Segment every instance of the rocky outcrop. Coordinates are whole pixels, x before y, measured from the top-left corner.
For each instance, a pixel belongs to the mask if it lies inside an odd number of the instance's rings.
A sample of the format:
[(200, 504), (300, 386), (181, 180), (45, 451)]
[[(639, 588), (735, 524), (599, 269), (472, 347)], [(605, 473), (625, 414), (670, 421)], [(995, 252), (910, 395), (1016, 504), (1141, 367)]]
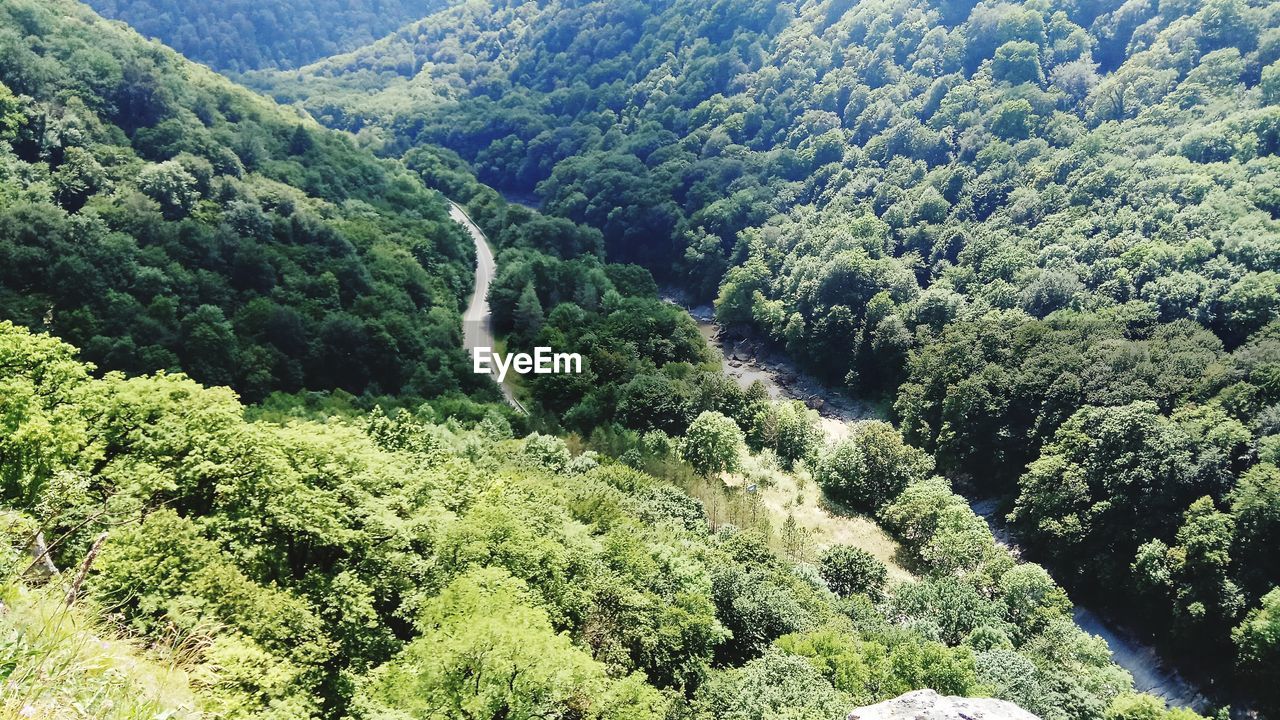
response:
[(1007, 701), (984, 698), (967, 698), (942, 696), (932, 690), (918, 690), (885, 702), (855, 710), (847, 716), (848, 720), (1040, 720), (1036, 716)]

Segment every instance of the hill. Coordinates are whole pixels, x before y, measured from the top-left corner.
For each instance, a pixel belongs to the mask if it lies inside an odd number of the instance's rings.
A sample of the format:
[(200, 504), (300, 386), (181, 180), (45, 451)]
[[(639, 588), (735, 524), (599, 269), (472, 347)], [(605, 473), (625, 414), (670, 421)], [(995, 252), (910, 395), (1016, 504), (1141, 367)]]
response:
[[(887, 584), (885, 568), (869, 554), (840, 546), (811, 564), (779, 518), (749, 509), (746, 498), (716, 482), (699, 502), (677, 488), (704, 442), (696, 426), (682, 442), (652, 433), (623, 451), (625, 463), (595, 452), (573, 452), (563, 439), (535, 433), (518, 440), (500, 407), (443, 401), (392, 414), (338, 407), (243, 407), (226, 388), (206, 389), (180, 375), (93, 377), (65, 343), (0, 322), (0, 493), (10, 519), (3, 545), (11, 584), (19, 581), (34, 530), (44, 531), (56, 567), (87, 569), (80, 606), (159, 646), (185, 648), (159, 702), (220, 718), (654, 718), (672, 714), (699, 720), (840, 717), (850, 709), (927, 686), (952, 695), (997, 695), (1033, 709), (1047, 720), (1096, 718), (1133, 702), (1129, 677), (1109, 660), (1105, 644), (1073, 626), (1066, 597), (1041, 568), (1013, 561), (942, 479), (920, 479), (883, 509), (917, 579)], [(59, 667), (60, 686), (33, 671), (5, 685), (18, 697), (43, 698), (37, 709), (70, 708), (80, 688), (102, 687), (66, 632), (44, 638), (34, 653), (81, 660)], [(59, 599), (79, 571), (49, 580), (23, 577)], [(0, 659), (21, 648), (22, 633), (0, 644)], [(115, 674), (111, 692), (147, 677)], [(138, 690), (143, 713), (156, 694)], [(105, 531), (100, 555), (87, 553)], [(787, 554), (773, 550), (780, 535)]]
[(1000, 497), (1027, 551), (1048, 563), (1076, 593), (1094, 597), (1205, 674), (1262, 696), (1274, 694), (1277, 644), (1261, 639), (1272, 621), (1280, 570), (1258, 544), (1275, 533), (1280, 293), (1280, 204), (1280, 6), (1259, 0), (979, 3), (908, 0), (765, 2), (484, 2), (450, 8), (368, 47), (294, 72), (255, 76), (255, 82), (391, 154), (430, 142), (457, 150), (489, 184), (514, 193), (536, 192), (543, 210), (600, 229), (610, 259), (637, 262), (715, 302), (721, 323), (748, 327), (839, 388), (888, 403), (909, 440), (933, 454), (940, 470), (975, 497)]
[(155, 37), (187, 57), (221, 71), (233, 73), (266, 68), (292, 68), (369, 44), (405, 24), (422, 18), (448, 4), (443, 0), (229, 0), (207, 3), (194, 3), (177, 0), (93, 0), (87, 3), (106, 18), (121, 20), (148, 37)]
[(0, 5), (0, 227), (0, 317), (48, 330), (81, 346), (86, 358), (105, 370), (137, 372), (180, 369), (208, 384), (229, 385), (253, 401), (274, 391), (327, 390), (433, 395), (459, 389), (480, 389), (458, 348), (460, 305), (471, 289), (473, 254), (468, 237), (448, 218), (445, 201), (397, 163), (376, 159), (339, 134), (320, 128), (68, 0), (17, 0)]

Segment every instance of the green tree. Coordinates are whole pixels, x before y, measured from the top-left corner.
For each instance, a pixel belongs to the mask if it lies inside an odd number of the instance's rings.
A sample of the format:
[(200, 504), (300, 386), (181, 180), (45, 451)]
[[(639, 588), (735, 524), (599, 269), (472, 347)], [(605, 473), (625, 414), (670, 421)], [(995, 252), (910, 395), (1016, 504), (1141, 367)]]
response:
[(356, 701), (355, 717), (384, 717), (392, 711), (411, 717), (432, 717), (531, 720), (535, 718), (572, 715), (587, 718), (628, 720), (661, 715), (665, 702), (658, 693), (633, 676), (613, 681), (602, 667), (564, 636), (554, 632), (546, 612), (538, 607), (525, 585), (499, 569), (481, 569), (459, 577), (423, 607), (417, 623), (422, 635), (408, 645), (400, 655), (378, 670)]
[(525, 285), (513, 310), (512, 319), (515, 334), (527, 345), (532, 344), (536, 339), (541, 331), (545, 318), (542, 306), (533, 283), (529, 282)]
[(695, 705), (705, 717), (720, 720), (763, 720), (783, 716), (797, 720), (824, 720), (842, 715), (850, 706), (850, 699), (836, 690), (803, 658), (773, 650), (739, 668), (732, 668), (716, 673), (699, 691), (695, 699)]
[(846, 545), (833, 545), (822, 552), (817, 566), (821, 575), (833, 592), (842, 597), (846, 597), (855, 594), (865, 594), (876, 600), (880, 599), (888, 580), (888, 571), (884, 564), (866, 550)]
[(1268, 710), (1280, 709), (1280, 693), (1277, 689), (1277, 673), (1280, 668), (1280, 588), (1274, 588), (1263, 597), (1258, 607), (1251, 609), (1243, 620), (1232, 632), (1232, 637), (1237, 648), (1239, 668), (1249, 677), (1251, 687), (1264, 698)]
[(714, 411), (703, 411), (690, 425), (681, 446), (681, 455), (697, 472), (705, 477), (715, 477), (725, 472), (732, 472), (738, 468), (745, 444), (742, 432), (731, 418)]
[(995, 79), (1013, 84), (1028, 83), (1042, 84), (1044, 80), (1039, 58), (1040, 48), (1034, 43), (1026, 41), (1012, 41), (1002, 45), (997, 49), (992, 62), (992, 69)]
[(196, 180), (178, 161), (169, 161), (160, 164), (147, 166), (138, 175), (138, 188), (158, 203), (169, 218), (184, 218), (194, 207), (199, 198), (196, 188)]
[(821, 456), (815, 474), (816, 481), (835, 497), (852, 504), (861, 509), (875, 509), (893, 500), (909, 483), (926, 477), (933, 471), (933, 461), (927, 454), (905, 443), (900, 433), (889, 424), (881, 421), (864, 421), (855, 426), (850, 437), (837, 443)]

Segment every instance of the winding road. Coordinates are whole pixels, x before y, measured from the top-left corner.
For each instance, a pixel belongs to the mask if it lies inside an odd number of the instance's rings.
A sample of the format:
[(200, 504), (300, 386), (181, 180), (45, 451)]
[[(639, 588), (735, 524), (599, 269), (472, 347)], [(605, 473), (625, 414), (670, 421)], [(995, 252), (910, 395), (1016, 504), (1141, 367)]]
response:
[[(1153, 694), (1172, 706), (1205, 710), (1209, 703), (1194, 685), (1165, 663), (1152, 647), (1120, 629), (1113, 627), (1088, 608), (1077, 606), (1073, 608), (1074, 619), (1081, 629), (1106, 641), (1116, 663), (1130, 672), (1138, 690)], [(467, 229), (475, 245), (477, 258), (474, 292), (463, 319), (464, 349), (494, 346), (491, 312), (487, 296), (496, 268), (494, 256), (485, 235), (458, 204), (450, 201), (450, 217)], [(851, 414), (840, 404), (848, 399), (810, 385), (788, 386), (777, 382), (778, 368), (762, 366), (754, 357), (733, 363), (724, 362), (725, 372), (745, 386), (752, 380), (765, 381), (771, 396), (801, 399), (818, 394), (828, 401), (824, 407), (823, 427), (829, 437), (835, 439), (847, 433), (849, 421), (870, 417), (865, 411)], [(998, 541), (1015, 553), (1019, 552), (1016, 541), (1004, 525), (994, 502), (972, 502), (975, 512), (988, 521)], [(725, 356), (732, 354), (723, 344), (719, 329), (707, 313), (692, 313), (704, 337)], [(522, 413), (528, 414), (507, 383), (499, 383), (505, 400)]]
[[(468, 231), (475, 247), (477, 259), (473, 294), (463, 317), (463, 348), (468, 351), (481, 347), (493, 348), (496, 344), (492, 328), (492, 314), (487, 297), (489, 288), (496, 273), (496, 262), (487, 238), (481, 230), (458, 204), (450, 200), (450, 217)], [(523, 414), (528, 414), (527, 410), (517, 398), (510, 384), (498, 382), (496, 374), (490, 374), (499, 385), (506, 402)]]

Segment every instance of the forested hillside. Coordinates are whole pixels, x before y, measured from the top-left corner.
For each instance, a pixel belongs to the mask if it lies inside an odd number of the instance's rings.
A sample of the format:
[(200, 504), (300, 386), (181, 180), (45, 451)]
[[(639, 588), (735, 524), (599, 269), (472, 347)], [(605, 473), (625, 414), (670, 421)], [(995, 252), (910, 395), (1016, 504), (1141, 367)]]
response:
[[(1006, 698), (1048, 720), (1195, 720), (1134, 689), (1103, 643), (1074, 624), (1069, 590), (1156, 640), (1214, 695), (1280, 714), (1280, 29), (1280, 7), (1262, 0), (951, 2), (931, 0), (560, 0), (460, 3), (347, 55), (251, 79), (311, 116), (269, 103), (71, 0), (0, 2), (0, 487), (7, 572), (0, 581), (0, 717), (430, 720), (826, 720), (915, 688)], [(327, 44), (374, 36), (411, 3), (181, 5), (139, 1), (125, 6), (142, 28), (230, 70), (298, 63)], [(659, 281), (714, 303), (720, 324), (783, 350), (834, 387), (880, 406), (885, 416), (823, 435), (816, 412), (727, 378), (687, 312), (659, 299)], [(511, 411), (460, 352), (459, 305), (472, 288), (470, 238), (449, 220), (442, 194), (462, 204), (493, 241), (499, 267), (488, 297), (504, 349), (544, 345), (583, 353), (585, 373), (520, 378), (531, 414)], [(796, 516), (816, 495), (831, 517), (878, 523), (879, 557), (854, 532), (817, 547)], [(46, 606), (138, 645), (88, 662), (95, 635), (32, 619)], [(1001, 502), (1029, 564), (998, 544), (964, 495)], [(502, 199), (496, 189), (541, 199), (542, 213)]]
[(124, 21), (147, 37), (156, 37), (185, 56), (227, 73), (266, 68), (291, 68), (369, 44), (405, 24), (420, 19), (448, 4), (447, 0), (218, 0), (211, 2), (192, 2), (188, 0), (91, 0), (87, 3), (106, 18)]
[(106, 23), (79, 3), (14, 0), (0, 6), (0, 318), (50, 331), (82, 348), (85, 358), (107, 371), (183, 370), (202, 383), (231, 386), (251, 401), (276, 391), (333, 389), (423, 395), (481, 387), (458, 348), (460, 302), (470, 292), (473, 249), (468, 238), (448, 217), (443, 199), (396, 163), (376, 159), (338, 134), (320, 128), (119, 27)]
[[(855, 548), (835, 546), (811, 563), (775, 551), (781, 522), (715, 483), (718, 500), (708, 507), (677, 489), (724, 446), (701, 426), (727, 422), (713, 412), (697, 419), (686, 440), (655, 432), (632, 440), (625, 464), (538, 433), (513, 440), (509, 415), (497, 407), (440, 400), (411, 412), (354, 414), (335, 406), (312, 421), (302, 409), (244, 408), (227, 389), (208, 389), (175, 375), (92, 378), (69, 345), (0, 322), (0, 488), (7, 511), (7, 567), (21, 569), (30, 557), (13, 551), (42, 529), (58, 568), (79, 567), (101, 532), (108, 534), (81, 590), (85, 603), (150, 643), (189, 678), (183, 718), (352, 718), (584, 718), (726, 720), (786, 717), (822, 720), (915, 688), (1008, 698), (1051, 720), (1111, 717), (1193, 720), (1191, 712), (1164, 713), (1152, 699), (1131, 694), (1128, 675), (1110, 662), (1105, 644), (1073, 626), (1066, 596), (1040, 567), (1016, 563), (944, 481), (916, 467), (909, 487), (880, 511), (899, 537), (914, 581), (887, 585), (883, 564)], [(175, 712), (147, 685), (127, 704), (115, 685), (94, 684), (89, 664), (47, 665), (43, 674), (30, 652), (78, 652), (26, 622), (30, 595), (9, 581), (4, 596), (24, 613), (0, 647), (7, 682), (0, 701), (12, 717), (152, 718)], [(885, 460), (893, 430), (854, 444), (853, 455)], [(48, 594), (62, 593), (67, 581), (53, 580)]]
[(932, 453), (939, 469), (974, 495), (1003, 497), (1026, 547), (1080, 592), (1145, 630), (1193, 667), (1276, 702), (1280, 571), (1273, 561), (1280, 511), (1277, 312), (1280, 308), (1280, 6), (1260, 0), (980, 3), (889, 0), (774, 3), (674, 0), (662, 2), (471, 3), (440, 13), (364, 49), (296, 73), (258, 76), (257, 82), (390, 154), (428, 142), (457, 150), (488, 184), (517, 193), (536, 191), (544, 211), (599, 228), (610, 260), (637, 262), (705, 297), (713, 297), (722, 323), (747, 325), (834, 383), (862, 396), (888, 398), (907, 438)]

